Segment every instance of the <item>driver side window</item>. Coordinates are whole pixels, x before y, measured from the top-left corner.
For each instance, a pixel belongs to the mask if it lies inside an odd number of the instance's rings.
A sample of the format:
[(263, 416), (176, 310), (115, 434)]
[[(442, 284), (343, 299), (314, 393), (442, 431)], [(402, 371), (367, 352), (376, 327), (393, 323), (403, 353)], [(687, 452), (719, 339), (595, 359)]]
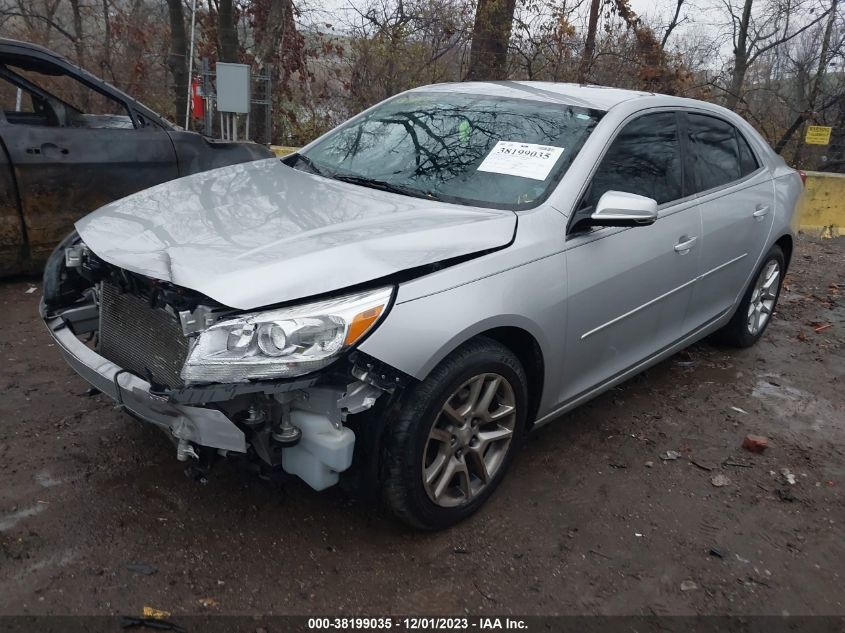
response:
[(101, 128), (133, 129), (134, 125), (124, 103), (104, 93), (90, 87), (58, 67), (46, 66), (36, 69), (20, 66), (0, 60), (0, 100), (6, 119), (10, 124), (97, 129)]
[(582, 208), (594, 207), (604, 193), (611, 190), (636, 194), (655, 199), (658, 204), (666, 203), (683, 197), (683, 175), (676, 113), (662, 112), (639, 117), (626, 125), (612, 143), (594, 175), (589, 189), (584, 198)]
[(23, 124), (49, 126), (59, 124), (52, 115), (52, 111), (45, 101), (32, 93), (9, 82), (5, 78), (0, 78), (0, 105), (7, 121), (12, 124)]

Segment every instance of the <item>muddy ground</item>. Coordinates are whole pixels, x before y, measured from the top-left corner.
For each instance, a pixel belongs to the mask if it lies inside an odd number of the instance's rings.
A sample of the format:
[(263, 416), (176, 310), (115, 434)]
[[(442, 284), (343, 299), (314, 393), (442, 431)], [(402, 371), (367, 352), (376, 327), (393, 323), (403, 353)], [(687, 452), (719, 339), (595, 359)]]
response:
[[(472, 519), (442, 534), (418, 534), (334, 489), (318, 495), (297, 481), (270, 483), (224, 463), (205, 487), (187, 480), (166, 437), (115, 410), (104, 397), (86, 397), (86, 385), (64, 365), (35, 314), (39, 284), (22, 280), (0, 285), (3, 324), (0, 341), (0, 614), (139, 614), (144, 604), (175, 613), (348, 614), (844, 614), (845, 554), (845, 239), (818, 241), (801, 239), (777, 314), (764, 339), (753, 349), (738, 351), (701, 343), (535, 433), (493, 500)], [(771, 447), (760, 456), (740, 448), (746, 433), (767, 435)], [(150, 576), (126, 568), (131, 564), (149, 565)], [(719, 474), (730, 482), (718, 488), (710, 481)], [(668, 450), (682, 454), (676, 460), (661, 459)], [(794, 475), (795, 484), (787, 483), (782, 468)]]

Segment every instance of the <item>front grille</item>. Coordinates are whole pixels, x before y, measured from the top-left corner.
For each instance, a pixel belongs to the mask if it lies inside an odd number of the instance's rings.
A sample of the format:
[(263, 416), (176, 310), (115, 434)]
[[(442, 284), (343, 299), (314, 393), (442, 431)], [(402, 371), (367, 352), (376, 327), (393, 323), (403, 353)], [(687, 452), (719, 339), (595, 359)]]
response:
[(188, 353), (188, 341), (185, 337), (178, 319), (164, 309), (150, 307), (148, 301), (123, 292), (118, 287), (103, 281), (100, 299), (100, 323), (98, 352), (113, 363), (149, 381), (172, 388), (183, 386), (180, 371)]

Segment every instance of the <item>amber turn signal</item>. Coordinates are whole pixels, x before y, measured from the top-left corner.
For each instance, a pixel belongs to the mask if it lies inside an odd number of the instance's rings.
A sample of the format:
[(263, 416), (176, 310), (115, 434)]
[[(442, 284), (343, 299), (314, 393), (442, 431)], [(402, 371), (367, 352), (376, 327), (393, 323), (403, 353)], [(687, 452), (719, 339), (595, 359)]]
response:
[(383, 310), (384, 306), (377, 306), (359, 313), (355, 315), (349, 327), (344, 344), (346, 346), (352, 345), (358, 340), (373, 326), (380, 316)]

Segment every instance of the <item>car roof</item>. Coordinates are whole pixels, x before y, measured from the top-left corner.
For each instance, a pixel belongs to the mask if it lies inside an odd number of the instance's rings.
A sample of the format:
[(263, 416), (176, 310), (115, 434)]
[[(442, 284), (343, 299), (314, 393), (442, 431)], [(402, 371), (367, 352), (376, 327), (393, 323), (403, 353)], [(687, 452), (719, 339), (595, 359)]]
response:
[(25, 49), (47, 55), (60, 60), (66, 61), (63, 57), (51, 50), (39, 45), (23, 41), (0, 37), (0, 47), (4, 47), (8, 46)]
[[(658, 96), (655, 93), (584, 84), (529, 81), (506, 81), (446, 83), (429, 85), (416, 88), (410, 92), (434, 92), (474, 94), (492, 96), (518, 98), (565, 104), (605, 111), (623, 102), (642, 98)], [(659, 95), (669, 100), (688, 101), (683, 99)]]

